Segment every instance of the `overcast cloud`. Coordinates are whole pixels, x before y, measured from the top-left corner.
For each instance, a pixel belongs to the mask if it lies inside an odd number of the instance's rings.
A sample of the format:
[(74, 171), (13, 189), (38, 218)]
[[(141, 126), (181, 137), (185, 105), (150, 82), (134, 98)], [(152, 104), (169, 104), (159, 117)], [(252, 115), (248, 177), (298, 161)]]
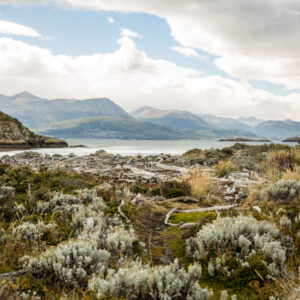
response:
[[(255, 115), (260, 117), (284, 119), (288, 117), (300, 120), (300, 96), (296, 93), (285, 96), (276, 96), (262, 90), (255, 89), (248, 84), (247, 80), (262, 80), (282, 84), (289, 89), (300, 88), (300, 0), (253, 0), (249, 1), (233, 0), (115, 0), (53, 0), (48, 2), (53, 2), (66, 8), (86, 9), (98, 11), (146, 12), (165, 18), (169, 25), (173, 36), (180, 45), (174, 50), (184, 55), (197, 55), (195, 48), (217, 56), (215, 63), (218, 68), (235, 77), (236, 80), (215, 76), (203, 76), (197, 70), (182, 68), (165, 60), (155, 60), (148, 57), (146, 53), (138, 50), (133, 39), (140, 35), (130, 29), (121, 29), (120, 47), (116, 52), (105, 54), (98, 53), (88, 56), (71, 57), (64, 55), (53, 55), (50, 51), (25, 44), (9, 38), (0, 38), (1, 91), (11, 93), (21, 90), (29, 90), (42, 96), (53, 97), (78, 97), (105, 96), (110, 97), (125, 108), (130, 109), (146, 104), (165, 108), (189, 109), (194, 112), (211, 113), (223, 115)], [(0, 0), (0, 4), (11, 3), (19, 5), (20, 1), (6, 1)], [(36, 2), (22, 0), (23, 4)]]

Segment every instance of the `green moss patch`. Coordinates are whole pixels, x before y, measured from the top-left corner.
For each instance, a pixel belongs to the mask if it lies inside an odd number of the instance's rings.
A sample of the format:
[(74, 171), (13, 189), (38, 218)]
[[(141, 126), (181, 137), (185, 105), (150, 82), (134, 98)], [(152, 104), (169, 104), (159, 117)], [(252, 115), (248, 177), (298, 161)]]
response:
[(169, 219), (171, 223), (177, 224), (182, 222), (185, 223), (194, 223), (198, 222), (205, 216), (210, 217), (208, 218), (215, 219), (217, 216), (218, 215), (214, 212), (192, 212), (190, 213), (181, 213), (173, 214)]

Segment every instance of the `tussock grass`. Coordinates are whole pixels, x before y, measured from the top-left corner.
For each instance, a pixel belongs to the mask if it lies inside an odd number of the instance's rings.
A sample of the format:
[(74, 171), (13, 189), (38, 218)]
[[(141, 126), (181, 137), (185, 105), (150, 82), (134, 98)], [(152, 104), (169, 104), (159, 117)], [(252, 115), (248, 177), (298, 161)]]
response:
[(217, 177), (219, 178), (228, 176), (231, 172), (235, 170), (235, 166), (232, 162), (228, 160), (229, 161), (221, 161), (219, 162), (214, 166), (216, 178)]
[(200, 168), (195, 167), (190, 170), (190, 172), (185, 175), (184, 179), (189, 183), (191, 190), (191, 195), (196, 198), (200, 199), (204, 197), (208, 194), (212, 192), (212, 190), (216, 188), (216, 186), (214, 182), (210, 176), (209, 175), (204, 173)]

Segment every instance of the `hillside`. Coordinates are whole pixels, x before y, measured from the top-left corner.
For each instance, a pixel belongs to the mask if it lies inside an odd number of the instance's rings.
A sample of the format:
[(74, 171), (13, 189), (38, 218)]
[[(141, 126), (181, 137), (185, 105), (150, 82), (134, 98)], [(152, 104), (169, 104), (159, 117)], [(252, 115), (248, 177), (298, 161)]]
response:
[(131, 118), (127, 118), (103, 116), (99, 116), (97, 117), (85, 118), (51, 123), (44, 125), (46, 126), (35, 129), (40, 133), (56, 136), (62, 136), (66, 138), (72, 138), (76, 137), (81, 138), (104, 138), (137, 139), (176, 139), (193, 138), (195, 134), (193, 132), (181, 130), (164, 126), (149, 123)]
[(105, 98), (99, 98), (82, 100), (70, 99), (64, 99), (48, 100), (33, 95), (27, 92), (23, 92), (10, 97), (8, 96), (0, 95), (0, 110), (16, 118), (26, 125), (26, 126), (33, 127), (37, 126), (37, 124), (51, 122), (82, 118), (100, 115), (122, 117), (130, 117), (122, 108), (109, 99)]
[(261, 122), (261, 123), (254, 127), (253, 131), (257, 134), (263, 136), (267, 136), (271, 138), (278, 139), (284, 139), (293, 136), (298, 136), (300, 133), (300, 122), (292, 121), (293, 120), (277, 121), (270, 120), (268, 121)]
[(66, 147), (68, 146), (66, 142), (62, 140), (58, 140), (50, 137), (41, 136), (35, 134), (26, 127), (23, 126), (22, 123), (15, 119), (0, 111), (0, 148), (25, 148), (48, 147)]
[(186, 111), (174, 110), (162, 110), (146, 106), (139, 109), (130, 113), (130, 115), (140, 120), (146, 121), (152, 123), (167, 126), (169, 126), (180, 129), (195, 130), (201, 130), (210, 128), (210, 126), (198, 116)]
[(39, 127), (35, 128), (36, 132), (53, 136), (57, 136), (67, 138), (104, 138), (127, 139), (157, 139), (161, 140), (180, 139), (197, 139), (206, 138), (204, 139), (227, 137), (237, 136), (256, 137), (256, 135), (239, 130), (231, 129), (208, 129), (197, 131), (180, 129), (161, 125), (131, 118), (126, 118), (103, 116), (95, 117), (62, 121), (60, 122), (49, 123)]

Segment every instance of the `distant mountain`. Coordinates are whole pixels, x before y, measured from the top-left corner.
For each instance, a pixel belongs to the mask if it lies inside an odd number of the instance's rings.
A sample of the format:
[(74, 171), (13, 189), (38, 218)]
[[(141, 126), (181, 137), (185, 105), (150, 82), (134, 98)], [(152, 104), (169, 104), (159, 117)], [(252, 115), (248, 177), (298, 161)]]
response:
[(222, 129), (208, 129), (197, 131), (179, 129), (151, 123), (131, 118), (110, 117), (106, 116), (100, 116), (80, 119), (69, 120), (45, 124), (45, 126), (36, 128), (36, 131), (42, 134), (47, 134), (53, 136), (57, 136), (67, 138), (105, 138), (128, 139), (189, 139), (214, 138), (238, 136), (256, 137), (256, 134), (248, 133), (233, 129), (220, 130)]
[(109, 99), (105, 98), (98, 98), (82, 100), (66, 99), (49, 100), (35, 96), (27, 92), (23, 92), (12, 96), (0, 95), (0, 110), (18, 119), (31, 129), (38, 129), (39, 132), (55, 136), (70, 137), (119, 138), (146, 139), (177, 139), (226, 138), (244, 137), (251, 138), (272, 138), (277, 140), (300, 135), (300, 122), (288, 120), (284, 121), (264, 121), (255, 117), (238, 119), (219, 117), (211, 115), (197, 115), (186, 111), (174, 110), (162, 110), (149, 107), (143, 107), (128, 114), (119, 106)]
[(100, 138), (135, 139), (191, 139), (196, 138), (196, 133), (192, 132), (164, 126), (145, 122), (137, 119), (120, 117), (99, 116), (97, 117), (93, 117), (63, 121), (47, 124), (45, 126), (36, 129), (39, 133), (48, 134), (54, 136), (62, 136), (66, 138)]
[(23, 92), (10, 97), (8, 96), (0, 95), (0, 110), (5, 112), (18, 119), (27, 126), (34, 127), (40, 123), (44, 123), (58, 121), (104, 115), (102, 116), (130, 117), (122, 108), (109, 99), (105, 98), (99, 98), (83, 100), (65, 99), (48, 100), (33, 95), (27, 92)]
[(250, 126), (255, 126), (264, 121), (265, 120), (253, 117), (239, 117), (238, 120)]
[(131, 116), (140, 120), (146, 121), (152, 123), (161, 125), (168, 126), (180, 129), (191, 130), (201, 130), (210, 128), (210, 126), (198, 116), (186, 111), (174, 110), (162, 110), (146, 106), (130, 113)]
[(252, 127), (242, 122), (237, 119), (225, 117), (220, 117), (212, 115), (207, 115), (199, 114), (199, 115), (206, 123), (215, 128), (224, 129), (234, 129), (247, 131), (251, 131)]
[(284, 139), (293, 136), (299, 136), (300, 134), (300, 122), (293, 121), (291, 120), (280, 121), (276, 121), (268, 120), (270, 121), (265, 121), (260, 123), (256, 126), (253, 128), (253, 132), (261, 136), (265, 136), (278, 140)]
[(66, 147), (68, 146), (66, 142), (62, 140), (58, 140), (53, 138), (37, 135), (31, 131), (26, 127), (23, 126), (22, 123), (6, 114), (0, 111), (0, 148), (20, 148), (53, 147)]

